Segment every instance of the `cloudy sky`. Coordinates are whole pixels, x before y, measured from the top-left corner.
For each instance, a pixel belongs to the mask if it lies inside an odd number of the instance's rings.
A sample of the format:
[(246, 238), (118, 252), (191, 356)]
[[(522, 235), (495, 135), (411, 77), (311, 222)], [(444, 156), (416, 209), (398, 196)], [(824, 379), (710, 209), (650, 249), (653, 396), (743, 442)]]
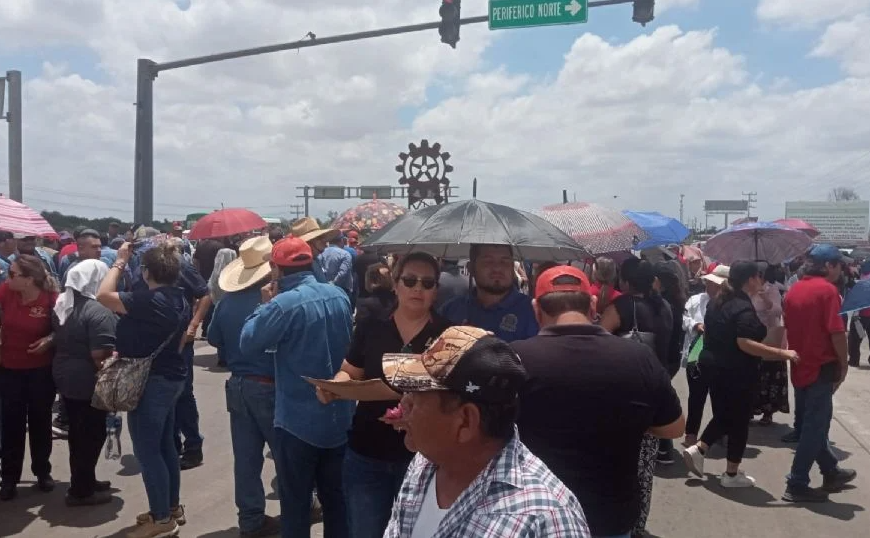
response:
[[(453, 181), (462, 197), (471, 196), (471, 178), (479, 178), (478, 198), (529, 209), (561, 201), (562, 188), (580, 200), (678, 215), (680, 193), (685, 195), (686, 218), (700, 217), (704, 199), (734, 199), (751, 190), (758, 193), (758, 213), (765, 218), (781, 218), (786, 200), (823, 200), (832, 186), (849, 186), (870, 197), (870, 0), (658, 0), (655, 22), (644, 28), (631, 21), (631, 6), (595, 8), (584, 25), (490, 32), (485, 25), (465, 26), (456, 51), (441, 43), (436, 31), (288, 52), (164, 72), (155, 83), (155, 217), (171, 219), (221, 206), (247, 206), (265, 215), (289, 217), (300, 185), (397, 185), (397, 153), (425, 137), (452, 153)], [(24, 201), (34, 207), (92, 216), (131, 217), (136, 58), (162, 61), (299, 39), (311, 30), (319, 37), (437, 19), (439, 0), (136, 0), (3, 0), (0, 4), (0, 71), (20, 69), (25, 79)], [(311, 201), (312, 215), (350, 207), (355, 201)], [(6, 128), (0, 128), (0, 190), (6, 191)], [(464, 0), (463, 16), (486, 14), (487, 0)]]

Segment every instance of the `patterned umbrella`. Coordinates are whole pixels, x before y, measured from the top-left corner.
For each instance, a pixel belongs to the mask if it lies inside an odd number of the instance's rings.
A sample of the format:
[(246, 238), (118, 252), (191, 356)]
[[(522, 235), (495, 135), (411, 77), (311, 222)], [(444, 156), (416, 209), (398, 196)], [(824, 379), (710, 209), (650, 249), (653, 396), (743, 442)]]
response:
[(375, 199), (358, 205), (349, 209), (335, 219), (331, 226), (334, 229), (365, 231), (375, 231), (408, 212), (403, 207), (393, 203)]
[(30, 236), (52, 238), (58, 238), (58, 235), (48, 222), (37, 212), (29, 207), (16, 201), (0, 196), (0, 230), (15, 233), (23, 234)]
[(788, 219), (780, 219), (772, 222), (806, 233), (810, 238), (814, 238), (820, 235), (820, 233), (815, 227), (800, 219), (786, 218)]
[(632, 250), (638, 243), (652, 239), (647, 232), (618, 210), (592, 203), (578, 202), (547, 206), (536, 213), (566, 233), (592, 254), (601, 254)]
[(704, 246), (704, 252), (717, 261), (729, 265), (740, 260), (766, 261), (771, 264), (778, 264), (804, 253), (811, 247), (812, 241), (809, 236), (802, 232), (777, 223), (767, 222), (759, 222), (736, 225), (720, 232), (708, 240)]

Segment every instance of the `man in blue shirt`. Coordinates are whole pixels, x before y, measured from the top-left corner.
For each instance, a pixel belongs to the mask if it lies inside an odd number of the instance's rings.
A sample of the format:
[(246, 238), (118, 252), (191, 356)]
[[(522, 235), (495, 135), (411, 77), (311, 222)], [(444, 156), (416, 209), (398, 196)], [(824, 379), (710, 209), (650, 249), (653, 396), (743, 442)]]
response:
[(260, 304), (262, 287), (271, 280), (271, 270), (268, 261), (273, 245), (267, 236), (260, 236), (246, 241), (241, 245), (238, 258), (226, 266), (220, 273), (219, 286), (226, 293), (215, 308), (208, 330), (208, 342), (222, 352), (231, 375), (225, 386), (227, 406), (230, 416), (231, 435), (234, 459), (235, 500), (238, 510), (238, 524), (242, 536), (271, 536), (280, 532), (280, 520), (265, 514), (266, 500), (261, 476), (264, 462), (263, 454), (266, 443), (274, 454), (276, 450), (274, 441), (275, 377), (274, 354), (266, 351), (254, 354), (241, 353), (240, 336), (246, 320)]
[(499, 338), (507, 342), (526, 339), (536, 335), (539, 329), (532, 306), (531, 298), (518, 290), (514, 274), (514, 264), (511, 247), (504, 245), (471, 245), (468, 267), (469, 272), (474, 281), (475, 287), (468, 292), (450, 300), (441, 307), (440, 314), (458, 325), (470, 325), (492, 332)]
[(317, 399), (314, 387), (302, 378), (332, 379), (339, 370), (349, 349), (352, 327), (350, 304), (347, 294), (336, 286), (319, 283), (313, 274), (314, 254), (303, 238), (291, 237), (275, 243), (271, 255), (274, 282), (262, 289), (264, 303), (247, 320), (241, 334), (240, 349), (243, 354), (253, 356), (268, 352), (275, 355), (275, 449), (273, 453), (279, 481), (282, 536), (288, 538), (307, 536), (310, 529), (311, 496), (315, 483), (323, 508), (327, 536), (348, 536), (347, 516), (342, 487), (342, 466), (347, 437), (354, 409), (353, 401), (338, 401), (322, 406)]
[[(18, 254), (34, 255), (38, 257), (42, 262), (49, 274), (57, 278), (58, 273), (54, 262), (51, 256), (42, 248), (36, 246), (36, 237), (18, 233), (13, 235), (17, 242), (17, 248)], [(15, 260), (16, 253), (9, 257), (10, 262)]]
[(334, 243), (339, 240), (341, 231), (333, 229), (321, 229), (318, 223), (311, 217), (304, 217), (293, 223), (291, 227), (291, 235), (301, 239), (310, 245), (314, 258), (313, 272), (318, 281), (336, 285), (343, 289), (350, 295), (353, 289), (352, 272), (352, 260), (349, 254), (340, 246)]

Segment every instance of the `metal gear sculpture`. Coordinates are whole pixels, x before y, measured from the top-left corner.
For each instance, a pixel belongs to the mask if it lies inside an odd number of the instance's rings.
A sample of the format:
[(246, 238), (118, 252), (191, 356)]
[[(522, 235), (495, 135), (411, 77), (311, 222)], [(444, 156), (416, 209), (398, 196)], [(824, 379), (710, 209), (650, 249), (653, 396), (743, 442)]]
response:
[(448, 152), (441, 152), (441, 145), (437, 142), (430, 147), (428, 139), (423, 139), (419, 147), (413, 143), (409, 144), (407, 153), (403, 152), (399, 154), (400, 164), (394, 169), (402, 174), (399, 180), (400, 185), (407, 185), (409, 207), (414, 209), (428, 205), (426, 200), (432, 200), (437, 204), (447, 203), (448, 199), (450, 180), (446, 175), (455, 169), (448, 162), (451, 156)]

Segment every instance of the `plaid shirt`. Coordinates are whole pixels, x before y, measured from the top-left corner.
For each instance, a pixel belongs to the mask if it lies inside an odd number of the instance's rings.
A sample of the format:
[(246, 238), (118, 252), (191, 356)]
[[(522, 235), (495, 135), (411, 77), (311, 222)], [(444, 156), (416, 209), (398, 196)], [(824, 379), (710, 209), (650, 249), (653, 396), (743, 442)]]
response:
[[(552, 473), (548, 468), (521, 443), (516, 432), (512, 439), (456, 500), (445, 516), (433, 538), (589, 538), (590, 535), (581, 506), (575, 497)], [(428, 485), (434, 478), (436, 466), (419, 453), (410, 464), (393, 510), (384, 538), (410, 538), (421, 510)]]

